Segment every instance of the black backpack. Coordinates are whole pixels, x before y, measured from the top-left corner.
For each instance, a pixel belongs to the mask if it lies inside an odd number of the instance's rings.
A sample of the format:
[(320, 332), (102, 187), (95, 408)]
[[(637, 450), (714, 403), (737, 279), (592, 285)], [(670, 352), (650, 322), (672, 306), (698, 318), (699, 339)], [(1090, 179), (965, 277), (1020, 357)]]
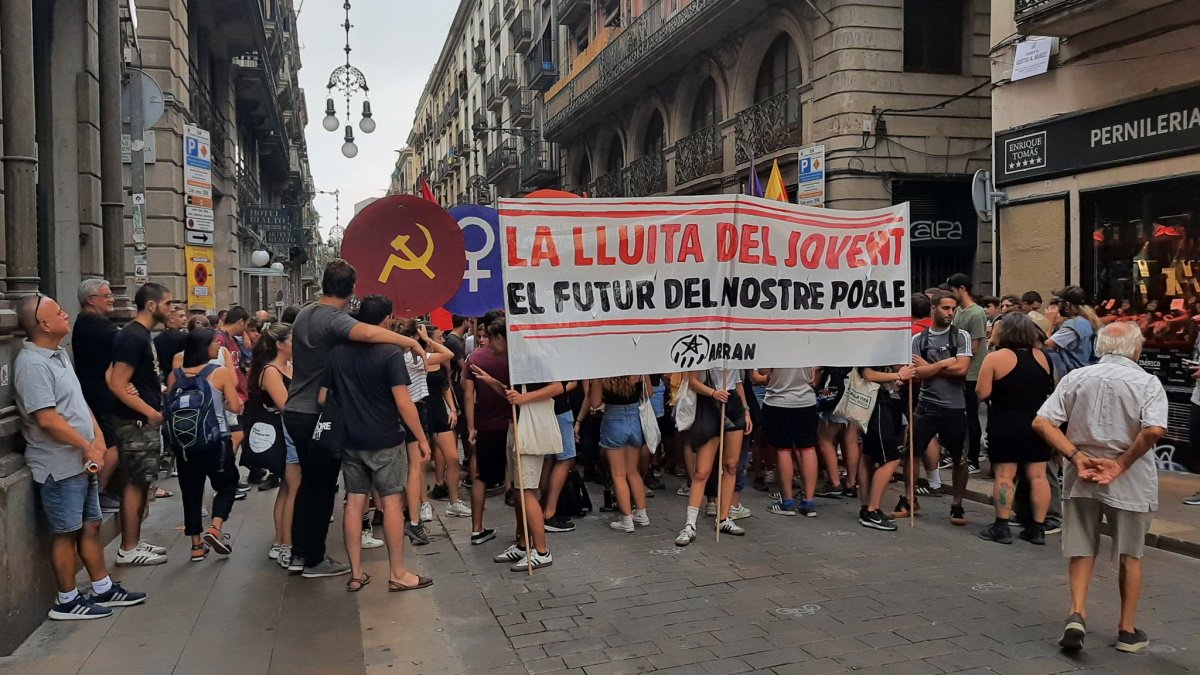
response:
[(208, 363), (196, 376), (188, 376), (181, 367), (174, 370), (175, 384), (169, 392), (164, 412), (163, 430), (170, 445), (187, 456), (187, 451), (198, 449), (203, 450), (215, 447), (225, 438), (218, 415), (223, 415), (224, 411), (215, 410), (212, 386), (206, 379), (220, 366)]
[(564, 486), (557, 503), (556, 514), (569, 518), (576, 518), (585, 516), (592, 512), (593, 508), (588, 491), (584, 482), (576, 470), (572, 468), (568, 473)]
[[(929, 360), (928, 355), (931, 328), (925, 328), (920, 335), (919, 350), (920, 348), (920, 356), (930, 363), (933, 363), (942, 359)], [(957, 357), (961, 347), (957, 343), (959, 339), (960, 330), (952, 326), (949, 328), (950, 334), (948, 349), (950, 357)], [(963, 344), (961, 348), (967, 347)]]

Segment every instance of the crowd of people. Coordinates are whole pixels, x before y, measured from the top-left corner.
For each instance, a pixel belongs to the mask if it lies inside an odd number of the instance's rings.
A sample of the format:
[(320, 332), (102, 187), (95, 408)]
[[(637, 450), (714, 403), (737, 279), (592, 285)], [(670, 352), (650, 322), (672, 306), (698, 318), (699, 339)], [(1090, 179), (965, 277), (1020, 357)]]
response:
[[(119, 510), (122, 524), (117, 566), (167, 563), (167, 549), (142, 540), (141, 527), (152, 497), (174, 496), (155, 485), (164, 471), (177, 476), (190, 562), (232, 553), (235, 544), (225, 528), (236, 503), (253, 488), (276, 491), (273, 541), (261, 543), (269, 559), (308, 580), (349, 574), (346, 590), (356, 593), (372, 582), (362, 563), (362, 548), (388, 547), (390, 592), (416, 590), (434, 583), (404, 566), (403, 544), (428, 545), (433, 501), (445, 501), (445, 517), (470, 519), (470, 543), (479, 546), (498, 537), (485, 523), (487, 499), (504, 494), (518, 528), (495, 560), (520, 573), (553, 565), (547, 533), (568, 533), (592, 506), (584, 481), (600, 483), (611, 530), (628, 534), (651, 524), (647, 500), (666, 487), (662, 475), (678, 475), (687, 512), (674, 544), (685, 547), (697, 540), (702, 509), (720, 535), (746, 536), (744, 489), (770, 493), (766, 512), (783, 517), (818, 516), (818, 499), (858, 499), (860, 526), (880, 531), (896, 531), (895, 520), (917, 514), (924, 499), (950, 496), (950, 523), (968, 525), (963, 502), (968, 480), (988, 459), (994, 476), (995, 519), (978, 536), (1011, 545), (1010, 521), (1021, 525), (1020, 538), (1038, 546), (1062, 530), (1071, 573), (1072, 613), (1062, 639), (1064, 648), (1082, 648), (1087, 587), (1098, 548), (1101, 515), (1116, 527), (1115, 545), (1121, 556), (1122, 614), (1118, 647), (1136, 652), (1148, 641), (1133, 624), (1144, 536), (1158, 500), (1151, 448), (1167, 426), (1163, 386), (1136, 365), (1142, 336), (1133, 323), (1101, 321), (1078, 286), (1061, 289), (1044, 308), (1038, 293), (976, 299), (970, 278), (956, 273), (943, 285), (909, 297), (913, 315), (911, 362), (853, 367), (725, 368), (513, 386), (509, 377), (506, 319), (502, 310), (474, 318), (455, 316), (449, 331), (423, 320), (395, 320), (390, 299), (372, 294), (353, 303), (356, 270), (341, 259), (326, 266), (319, 300), (275, 315), (233, 307), (212, 317), (185, 308), (161, 285), (148, 283), (135, 292), (136, 317), (120, 328), (109, 319), (115, 298), (107, 280), (83, 281), (75, 327), (53, 299), (39, 295), (21, 299), (16, 311), (27, 340), (16, 361), (15, 388), (35, 481), (54, 537), (53, 564), (59, 589), (51, 619), (99, 618), (146, 599), (109, 578), (98, 533), (102, 510)], [(325, 551), (340, 481), (346, 495), (342, 527), (347, 563)], [(893, 510), (884, 511), (885, 492), (895, 480), (908, 484)], [(87, 595), (75, 589), (76, 554), (93, 582)], [(856, 411), (847, 403), (865, 397), (875, 403)], [(1094, 414), (1100, 404), (1111, 410), (1101, 425)], [(942, 485), (942, 469), (951, 469), (950, 488)], [(73, 360), (61, 345), (71, 333)], [(904, 462), (910, 441), (915, 462)], [(214, 494), (205, 509), (206, 482)]]

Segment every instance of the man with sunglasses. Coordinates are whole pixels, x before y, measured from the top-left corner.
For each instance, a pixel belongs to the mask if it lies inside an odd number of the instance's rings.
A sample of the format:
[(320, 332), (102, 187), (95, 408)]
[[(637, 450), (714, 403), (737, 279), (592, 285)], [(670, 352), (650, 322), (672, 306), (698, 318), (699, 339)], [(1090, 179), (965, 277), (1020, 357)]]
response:
[(149, 491), (157, 479), (162, 448), (160, 429), (162, 423), (163, 387), (151, 334), (152, 329), (164, 321), (173, 309), (173, 298), (166, 287), (155, 283), (147, 283), (138, 290), (134, 300), (137, 313), (134, 319), (120, 330), (114, 339), (112, 365), (108, 385), (116, 399), (114, 429), (119, 460), (118, 474), (125, 483), (121, 508), (122, 534), (116, 565), (158, 565), (166, 562), (165, 549), (148, 544), (140, 539), (142, 521), (147, 503)]
[[(32, 472), (38, 495), (52, 532), (51, 559), (58, 593), (48, 617), (55, 620), (97, 619), (112, 615), (111, 607), (136, 605), (145, 601), (146, 594), (127, 591), (109, 577), (99, 534), (101, 518), (97, 472), (106, 464), (106, 441), (86, 401), (62, 341), (71, 331), (67, 313), (51, 298), (39, 294), (19, 299), (16, 310), (19, 326), (28, 335), (14, 362), (14, 391), (26, 443), (25, 458)], [(75, 584), (77, 557), (82, 560), (91, 581), (91, 595), (81, 595)]]

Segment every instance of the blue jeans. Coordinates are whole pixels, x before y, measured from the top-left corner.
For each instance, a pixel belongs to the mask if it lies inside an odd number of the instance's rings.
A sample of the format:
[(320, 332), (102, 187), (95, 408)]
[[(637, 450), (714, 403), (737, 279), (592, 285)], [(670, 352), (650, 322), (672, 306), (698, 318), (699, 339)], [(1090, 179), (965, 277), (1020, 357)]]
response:
[(627, 405), (606, 405), (600, 432), (600, 446), (605, 449), (617, 449), (625, 447), (642, 448), (645, 444), (644, 435), (642, 430), (638, 403)]
[(38, 494), (50, 525), (52, 534), (57, 535), (69, 534), (81, 530), (85, 521), (98, 521), (103, 518), (100, 510), (98, 480), (96, 476), (84, 472), (58, 481), (49, 475), (44, 483), (37, 485)]
[(573, 460), (576, 456), (574, 428), (574, 413), (567, 411), (557, 416), (562, 437), (563, 447), (563, 452), (555, 456), (556, 460), (561, 461)]

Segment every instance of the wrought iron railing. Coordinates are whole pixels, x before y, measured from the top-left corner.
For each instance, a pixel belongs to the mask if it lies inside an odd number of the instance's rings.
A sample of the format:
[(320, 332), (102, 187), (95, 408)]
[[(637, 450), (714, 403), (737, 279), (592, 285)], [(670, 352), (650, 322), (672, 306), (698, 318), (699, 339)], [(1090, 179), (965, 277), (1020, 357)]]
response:
[(677, 142), (675, 148), (675, 184), (681, 185), (702, 177), (718, 173), (722, 170), (723, 146), (720, 131), (717, 126), (709, 126), (689, 134)]
[(498, 86), (498, 94), (505, 95), (518, 86), (520, 75), (516, 55), (509, 55), (504, 60), (500, 70)]
[(1025, 20), (1034, 15), (1047, 13), (1066, 6), (1082, 4), (1091, 0), (1016, 0), (1014, 16), (1017, 21)]
[(552, 46), (544, 41), (538, 41), (532, 49), (525, 62), (525, 74), (527, 86), (532, 89), (544, 91), (550, 87), (558, 77), (558, 69), (553, 59)]
[(624, 168), (601, 176), (594, 180), (591, 186), (591, 197), (627, 197), (627, 186), (628, 168)]
[(244, 206), (261, 204), (263, 200), (259, 181), (250, 168), (242, 162), (238, 162), (235, 168), (235, 176), (236, 190), (239, 204)]
[(504, 142), (487, 156), (487, 177), (491, 180), (498, 179), (517, 167), (518, 161), (516, 141), (511, 139)]
[(669, 40), (696, 19), (707, 12), (724, 4), (721, 0), (694, 0), (676, 9), (678, 3), (672, 0), (656, 0), (644, 11), (593, 60), (580, 68), (576, 75), (561, 89), (546, 101), (546, 130), (551, 133), (565, 124), (569, 118), (588, 105), (602, 92), (612, 87), (622, 86), (629, 72), (643, 64), (652, 55), (658, 53)]
[(520, 182), (523, 187), (543, 187), (554, 179), (558, 174), (558, 169), (554, 164), (553, 145), (546, 142), (536, 142), (528, 145), (521, 154), (521, 161)]
[(532, 27), (531, 14), (529, 10), (521, 10), (516, 17), (510, 26), (510, 36), (514, 49), (520, 51), (527, 46), (532, 38)]
[(499, 34), (501, 26), (498, 2), (493, 2), (489, 10), (488, 17), (490, 33), (494, 39)]
[(802, 145), (802, 131), (799, 89), (792, 89), (766, 99), (738, 113), (735, 122), (735, 137), (736, 141), (735, 162), (739, 164), (775, 151), (791, 146)]
[(627, 197), (644, 197), (665, 192), (667, 188), (666, 164), (663, 152), (661, 149), (633, 161), (627, 168), (629, 177), (628, 182), (628, 192)]
[(534, 97), (532, 91), (525, 89), (517, 89), (509, 98), (510, 123), (514, 126), (523, 126), (528, 124), (532, 121), (533, 115), (533, 103)]

